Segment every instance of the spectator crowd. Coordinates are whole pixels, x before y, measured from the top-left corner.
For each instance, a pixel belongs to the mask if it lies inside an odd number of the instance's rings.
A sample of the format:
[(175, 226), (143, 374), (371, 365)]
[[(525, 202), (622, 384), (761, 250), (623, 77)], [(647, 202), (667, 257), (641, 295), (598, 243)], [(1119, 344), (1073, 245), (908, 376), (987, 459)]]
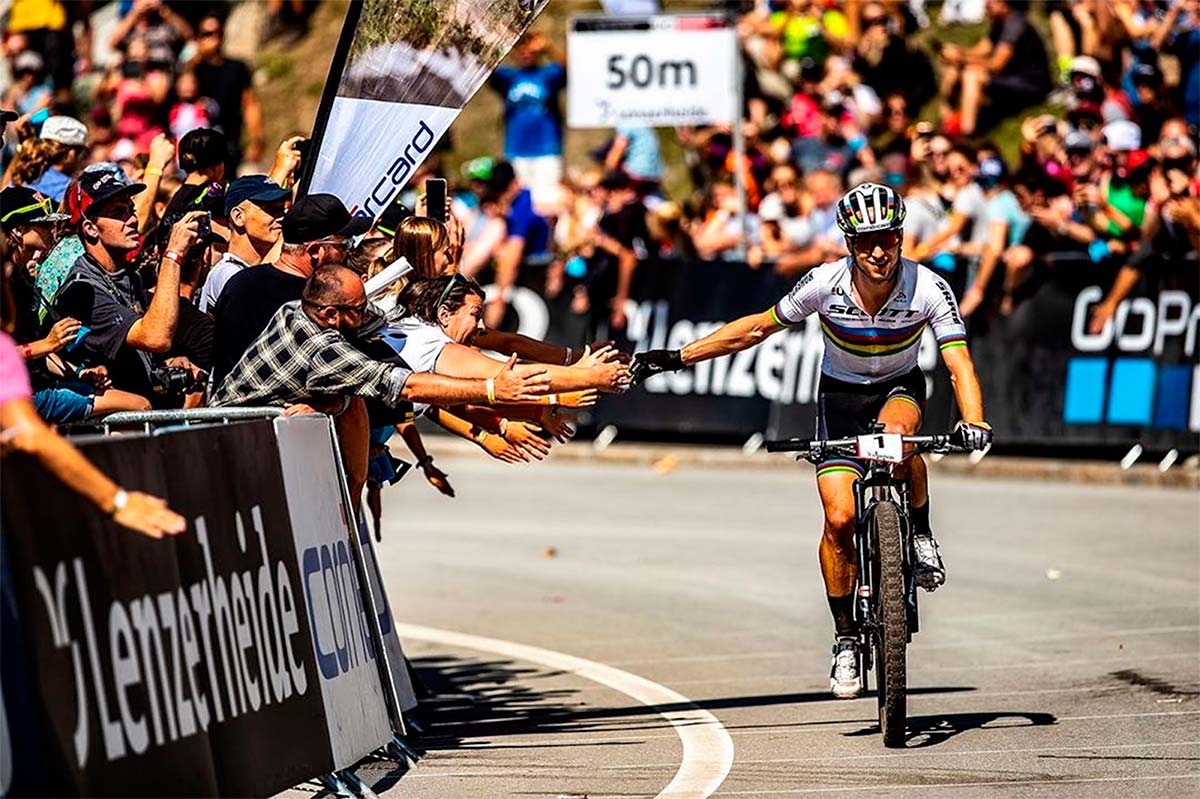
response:
[[(606, 344), (582, 345), (625, 328), (628, 303), (662, 265), (699, 259), (743, 262), (790, 277), (845, 254), (833, 207), (846, 188), (869, 180), (899, 188), (909, 206), (903, 253), (946, 275), (970, 320), (1011, 314), (1048, 279), (1071, 271), (1114, 275), (1089, 324), (1101, 328), (1132, 291), (1166, 285), (1197, 290), (1200, 214), (1196, 135), (1200, 119), (1200, 1), (1100, 0), (951, 2), (927, 9), (920, 0), (773, 0), (741, 13), (736, 24), (744, 61), (744, 158), (734, 151), (730, 126), (662, 131), (621, 125), (587, 163), (564, 165), (561, 97), (568, 77), (562, 49), (543, 33), (528, 33), (489, 83), (504, 102), (504, 152), (467, 161), (452, 175), (442, 153), (425, 161), (399, 199), (377, 219), (354, 216), (332, 195), (294, 196), (306, 149), (300, 137), (281, 142), (266, 174), (253, 171), (264, 155), (261, 108), (246, 64), (225, 54), (224, 19), (201, 4), (124, 0), (108, 42), (112, 63), (97, 64), (87, 2), (13, 0), (5, 23), (4, 52), (13, 81), (0, 100), (5, 128), (0, 223), (4, 236), (4, 322), (29, 373), (32, 407), (50, 424), (73, 423), (117, 411), (219, 405), (271, 405), (334, 414), (352, 486), (378, 507), (378, 486), (398, 480), (409, 465), (391, 456), (386, 441), (398, 432), (431, 485), (452, 497), (451, 485), (426, 452), (413, 423), (419, 413), (508, 463), (538, 459), (573, 434), (573, 410), (628, 385), (625, 359)], [(564, 347), (513, 334), (512, 293), (521, 286), (560, 303), (590, 333)], [(671, 196), (662, 144), (673, 135), (695, 192)], [(269, 35), (297, 34), (306, 4), (274, 3)], [(424, 179), (454, 178), (445, 208), (425, 208)], [(370, 282), (403, 256), (413, 270), (398, 281)], [(980, 29), (975, 44), (938, 43), (939, 34)]]

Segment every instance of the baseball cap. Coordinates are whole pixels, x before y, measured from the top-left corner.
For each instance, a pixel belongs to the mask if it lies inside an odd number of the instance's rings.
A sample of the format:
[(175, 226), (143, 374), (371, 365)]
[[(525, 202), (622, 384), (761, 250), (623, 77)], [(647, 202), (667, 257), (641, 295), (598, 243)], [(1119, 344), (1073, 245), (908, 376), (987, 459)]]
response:
[(1080, 130), (1073, 130), (1068, 133), (1064, 139), (1064, 147), (1069, 152), (1091, 152), (1095, 146), (1095, 142), (1092, 137), (1085, 132)]
[(283, 240), (289, 244), (300, 244), (317, 241), (336, 235), (351, 236), (361, 235), (371, 228), (374, 219), (367, 216), (352, 216), (340, 199), (331, 194), (318, 193), (307, 195), (296, 201), (282, 219)]
[(1163, 76), (1157, 65), (1142, 62), (1137, 64), (1133, 67), (1131, 77), (1134, 84), (1154, 87), (1162, 84), (1163, 80)]
[(1072, 74), (1077, 74), (1088, 75), (1099, 80), (1102, 74), (1100, 63), (1093, 56), (1081, 55), (1073, 58), (1070, 63), (1068, 72)]
[(397, 199), (388, 206), (380, 215), (376, 223), (376, 228), (385, 235), (394, 237), (399, 226), (404, 219), (414, 216), (414, 212)]
[(61, 222), (69, 218), (67, 214), (55, 213), (52, 199), (30, 188), (23, 186), (10, 186), (0, 191), (0, 229), (8, 232), (18, 225)]
[(1115, 151), (1133, 151), (1141, 148), (1141, 128), (1135, 123), (1128, 120), (1114, 120), (1105, 125), (1101, 130), (1106, 146)]
[(72, 117), (59, 115), (49, 117), (42, 126), (39, 138), (57, 141), (65, 145), (82, 147), (87, 145), (88, 133), (86, 126), (80, 121)]
[(281, 187), (265, 175), (245, 175), (236, 179), (226, 188), (224, 198), (224, 211), (226, 216), (236, 207), (245, 201), (272, 202), (289, 197), (290, 191)]
[(110, 162), (102, 162), (88, 167), (68, 186), (64, 199), (64, 206), (73, 225), (79, 223), (87, 213), (91, 206), (121, 194), (136, 195), (146, 188), (145, 184), (132, 182), (119, 166)]

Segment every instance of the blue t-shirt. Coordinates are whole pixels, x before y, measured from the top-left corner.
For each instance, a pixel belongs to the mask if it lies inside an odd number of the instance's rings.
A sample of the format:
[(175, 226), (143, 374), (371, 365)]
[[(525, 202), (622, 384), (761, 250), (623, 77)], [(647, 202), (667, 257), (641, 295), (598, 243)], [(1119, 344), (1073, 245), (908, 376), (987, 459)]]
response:
[(545, 255), (548, 250), (550, 239), (550, 229), (547, 221), (535, 212), (530, 191), (522, 188), (512, 202), (507, 218), (507, 236), (512, 237), (520, 237), (524, 239), (523, 257), (527, 259)]
[(1004, 189), (987, 201), (984, 214), (985, 224), (994, 221), (1005, 221), (1008, 225), (1008, 246), (1015, 246), (1022, 241), (1032, 221), (1029, 215), (1022, 210), (1016, 197), (1011, 191)]
[(617, 125), (617, 135), (626, 137), (628, 141), (623, 163), (626, 172), (632, 177), (644, 180), (660, 180), (663, 173), (663, 165), (658, 138), (654, 129), (649, 127), (628, 125)]
[(29, 184), (28, 187), (45, 195), (53, 200), (56, 204), (62, 202), (67, 188), (72, 180), (56, 167), (48, 167), (41, 177)]
[(493, 73), (492, 86), (505, 97), (505, 139), (504, 154), (507, 159), (562, 155), (562, 118), (558, 97), (565, 85), (566, 73), (561, 64), (549, 63), (532, 68), (500, 67)]

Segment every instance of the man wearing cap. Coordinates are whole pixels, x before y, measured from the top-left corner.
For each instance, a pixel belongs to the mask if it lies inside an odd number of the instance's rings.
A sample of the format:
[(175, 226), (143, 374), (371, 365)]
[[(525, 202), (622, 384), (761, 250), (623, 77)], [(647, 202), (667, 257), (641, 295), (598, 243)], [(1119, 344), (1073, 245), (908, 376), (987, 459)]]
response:
[(46, 195), (56, 202), (61, 202), (67, 187), (75, 173), (79, 170), (87, 150), (88, 132), (83, 122), (68, 116), (51, 116), (43, 125), (39, 138), (45, 141), (57, 142), (60, 146), (51, 157), (50, 164), (39, 177), (27, 183), (29, 187)]
[(287, 203), (290, 193), (263, 175), (248, 175), (236, 179), (225, 192), (224, 213), (229, 223), (229, 248), (211, 270), (201, 291), (198, 309), (212, 314), (227, 282), (236, 274), (248, 267), (263, 264), (282, 237), (282, 219), (287, 209)]
[[(151, 373), (171, 350), (179, 316), (180, 267), (185, 253), (197, 241), (198, 212), (189, 213), (174, 226), (159, 268), (156, 289), (150, 302), (135, 270), (128, 268), (130, 254), (140, 246), (133, 196), (145, 189), (143, 184), (132, 183), (121, 169), (83, 171), (67, 192), (65, 206), (85, 250), (66, 277), (54, 300), (59, 313), (79, 319), (89, 330), (79, 349), (87, 360), (106, 366), (114, 387), (153, 398), (156, 386)], [(196, 368), (182, 359), (176, 365), (187, 367), (196, 375)]]
[(276, 262), (240, 270), (225, 283), (213, 311), (216, 323), (213, 371), (214, 384), (218, 386), (283, 304), (300, 299), (307, 279), (319, 265), (344, 262), (348, 238), (364, 233), (373, 225), (370, 217), (352, 216), (338, 198), (329, 194), (310, 194), (295, 202), (281, 220), (282, 250)]
[(1093, 219), (1093, 226), (1109, 237), (1130, 236), (1136, 238), (1144, 221), (1146, 201), (1135, 189), (1135, 171), (1147, 165), (1148, 155), (1142, 148), (1142, 131), (1136, 123), (1128, 120), (1115, 120), (1105, 125), (1101, 131), (1101, 138), (1110, 157), (1109, 173), (1101, 179), (1099, 192), (1095, 202), (1096, 215)]

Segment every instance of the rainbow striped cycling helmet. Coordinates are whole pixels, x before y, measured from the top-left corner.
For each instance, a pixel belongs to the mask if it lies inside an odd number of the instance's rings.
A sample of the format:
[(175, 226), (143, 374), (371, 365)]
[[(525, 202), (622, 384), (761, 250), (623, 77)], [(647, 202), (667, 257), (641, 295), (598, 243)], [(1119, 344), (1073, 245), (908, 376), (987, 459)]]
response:
[(892, 187), (874, 183), (864, 183), (850, 190), (837, 202), (836, 215), (837, 224), (846, 236), (850, 237), (873, 232), (902, 230), (907, 211), (902, 198)]

